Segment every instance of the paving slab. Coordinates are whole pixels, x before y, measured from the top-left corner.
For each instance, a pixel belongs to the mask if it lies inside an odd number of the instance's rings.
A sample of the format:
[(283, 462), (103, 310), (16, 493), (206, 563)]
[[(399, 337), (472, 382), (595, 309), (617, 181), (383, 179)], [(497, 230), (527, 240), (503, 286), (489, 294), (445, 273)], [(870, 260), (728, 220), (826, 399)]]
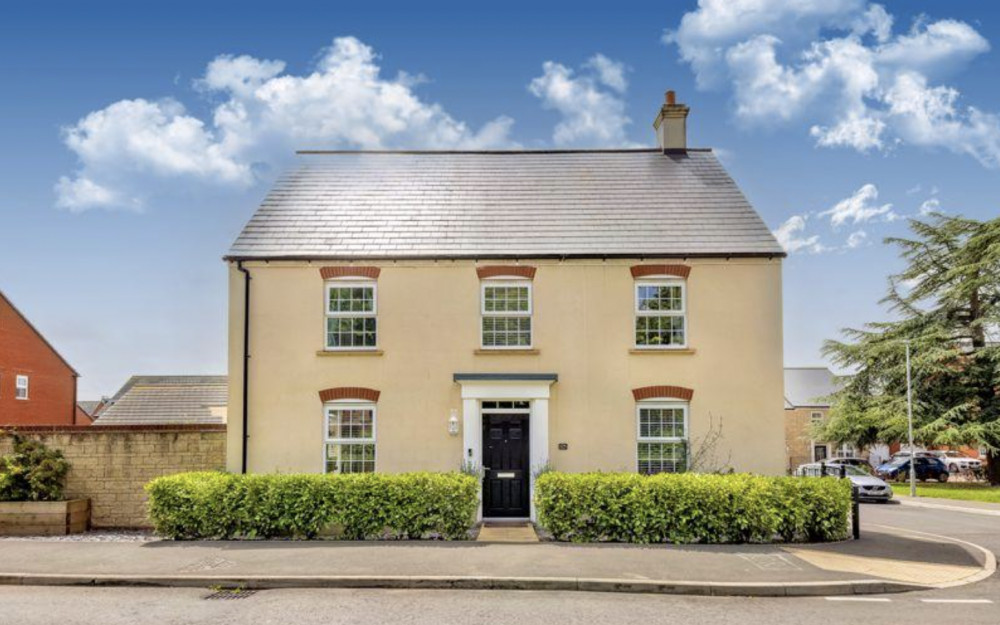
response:
[(966, 545), (925, 536), (867, 531), (862, 540), (820, 545), (638, 545), (604, 544), (443, 542), (227, 541), (72, 542), (0, 540), (0, 584), (47, 584), (246, 585), (250, 587), (330, 587), (580, 589), (610, 591), (774, 596), (874, 592), (923, 588), (968, 578), (988, 565), (982, 555)]

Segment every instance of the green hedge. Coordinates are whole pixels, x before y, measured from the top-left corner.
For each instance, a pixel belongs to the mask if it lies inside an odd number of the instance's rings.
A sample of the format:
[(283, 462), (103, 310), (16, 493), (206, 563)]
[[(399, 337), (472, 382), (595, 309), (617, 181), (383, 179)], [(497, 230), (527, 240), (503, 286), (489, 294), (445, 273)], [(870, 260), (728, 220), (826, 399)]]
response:
[(458, 473), (359, 474), (347, 475), (279, 474), (240, 475), (214, 472), (194, 472), (161, 477), (147, 484), (150, 517), (158, 535), (177, 539), (247, 539), (281, 537), (309, 538), (332, 531), (346, 539), (444, 538), (463, 539), (474, 522), (478, 503), (478, 484), (475, 478)]
[(804, 541), (815, 542), (841, 540), (847, 537), (851, 494), (849, 481), (832, 478), (765, 477), (747, 474), (716, 475), (684, 473), (644, 476), (633, 473), (595, 473), (583, 474), (545, 473), (535, 483), (535, 500), (540, 524), (558, 540), (578, 542), (614, 541), (636, 543), (736, 543), (785, 541), (789, 542)]

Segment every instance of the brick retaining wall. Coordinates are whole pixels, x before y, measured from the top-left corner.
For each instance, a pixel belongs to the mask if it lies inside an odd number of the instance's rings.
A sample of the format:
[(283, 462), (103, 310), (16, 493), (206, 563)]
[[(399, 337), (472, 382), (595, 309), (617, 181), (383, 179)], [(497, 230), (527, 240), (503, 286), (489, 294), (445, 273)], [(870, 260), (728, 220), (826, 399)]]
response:
[[(61, 450), (72, 466), (68, 475), (65, 494), (68, 499), (90, 498), (92, 502), (92, 527), (138, 528), (150, 526), (146, 512), (146, 497), (143, 487), (151, 479), (163, 475), (186, 471), (223, 469), (225, 465), (226, 427), (217, 425), (193, 425), (143, 426), (0, 426), (0, 431), (16, 429), (19, 434), (38, 440), (52, 448)], [(11, 438), (5, 433), (0, 433), (0, 456), (11, 452)]]

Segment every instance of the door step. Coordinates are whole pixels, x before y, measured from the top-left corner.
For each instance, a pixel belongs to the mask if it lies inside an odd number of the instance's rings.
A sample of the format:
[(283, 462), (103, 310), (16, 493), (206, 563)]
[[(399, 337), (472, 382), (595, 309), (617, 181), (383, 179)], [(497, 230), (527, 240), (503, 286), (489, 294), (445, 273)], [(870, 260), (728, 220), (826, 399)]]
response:
[(533, 524), (524, 522), (484, 522), (481, 527), (476, 542), (505, 543), (538, 543), (539, 539), (535, 531)]

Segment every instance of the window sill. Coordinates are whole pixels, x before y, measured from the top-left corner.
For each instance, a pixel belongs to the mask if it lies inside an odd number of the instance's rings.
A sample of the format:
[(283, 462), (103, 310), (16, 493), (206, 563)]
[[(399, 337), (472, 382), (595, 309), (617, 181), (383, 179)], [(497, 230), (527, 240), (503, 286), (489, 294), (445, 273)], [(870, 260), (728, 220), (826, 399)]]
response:
[(648, 355), (692, 355), (696, 353), (696, 350), (692, 348), (633, 348), (629, 350), (629, 354)]
[(537, 355), (541, 352), (537, 349), (532, 348), (526, 349), (490, 349), (479, 348), (474, 351), (474, 355)]
[(325, 357), (336, 356), (382, 356), (384, 351), (377, 349), (350, 349), (348, 350), (318, 350), (316, 353), (317, 356)]

